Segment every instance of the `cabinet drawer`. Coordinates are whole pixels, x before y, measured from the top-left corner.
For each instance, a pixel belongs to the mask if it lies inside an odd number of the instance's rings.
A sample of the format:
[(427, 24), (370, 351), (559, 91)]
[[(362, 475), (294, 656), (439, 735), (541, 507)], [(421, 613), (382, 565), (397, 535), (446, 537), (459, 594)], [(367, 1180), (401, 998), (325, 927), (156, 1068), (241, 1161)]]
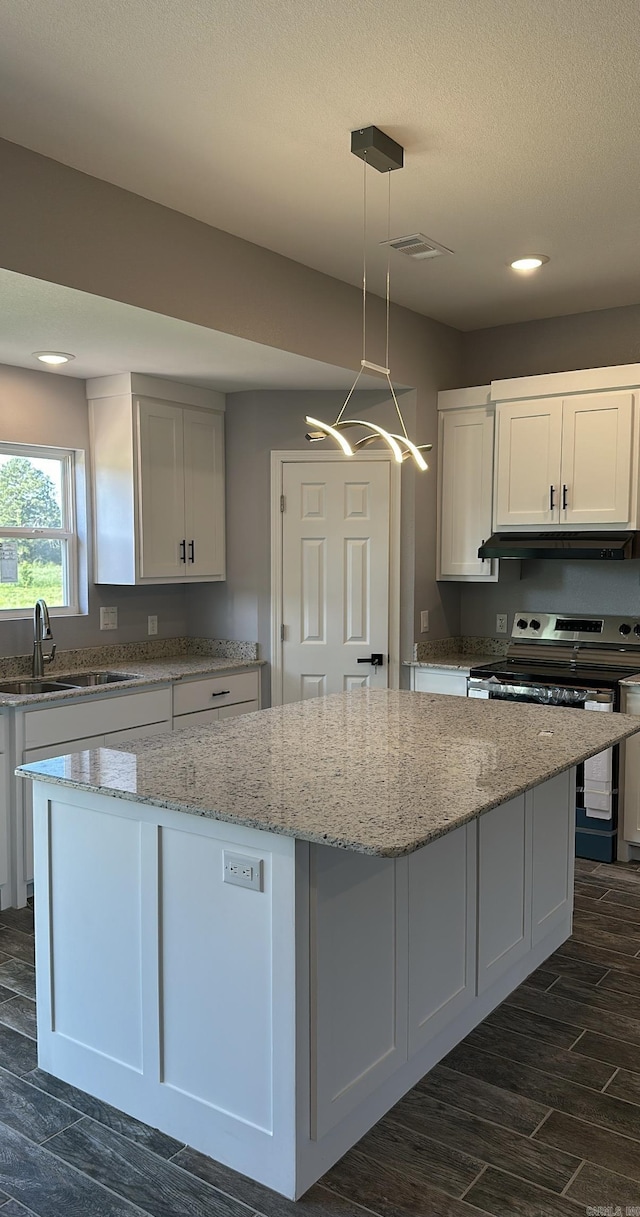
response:
[(74, 739), (128, 729), (150, 723), (157, 723), (171, 718), (171, 689), (167, 687), (143, 692), (121, 695), (113, 694), (102, 699), (87, 698), (81, 701), (65, 703), (25, 714), (25, 744), (27, 748), (54, 744)]
[(251, 701), (243, 702), (221, 707), (219, 711), (219, 719), (221, 720), (229, 718), (259, 710), (259, 703), (256, 699)]
[(240, 702), (254, 701), (258, 699), (258, 673), (253, 671), (231, 675), (211, 677), (199, 680), (181, 682), (174, 687), (173, 698), (173, 708), (174, 716), (180, 715)]
[(173, 723), (173, 730), (176, 731), (211, 725), (218, 722), (220, 715), (220, 711), (216, 708), (208, 709), (178, 716), (174, 716)]

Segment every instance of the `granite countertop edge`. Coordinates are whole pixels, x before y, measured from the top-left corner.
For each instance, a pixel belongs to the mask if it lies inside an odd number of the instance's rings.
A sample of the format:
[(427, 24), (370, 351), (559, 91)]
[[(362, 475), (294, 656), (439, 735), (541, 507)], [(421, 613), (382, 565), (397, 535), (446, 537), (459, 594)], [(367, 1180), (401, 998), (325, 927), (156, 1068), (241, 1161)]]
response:
[(460, 669), (469, 670), (473, 667), (496, 662), (500, 657), (493, 654), (471, 654), (467, 652), (460, 652), (445, 656), (424, 660), (405, 660), (401, 666), (420, 669), (450, 669), (455, 670)]
[[(0, 694), (0, 708), (27, 708), (33, 706), (45, 706), (60, 702), (99, 695), (103, 696), (158, 684), (176, 683), (200, 676), (229, 674), (238, 671), (265, 666), (266, 661), (261, 659), (238, 659), (177, 655), (178, 656), (139, 661), (94, 664), (82, 668), (79, 664), (73, 671), (95, 671), (122, 672), (124, 680), (102, 685), (77, 687), (36, 694)], [(45, 673), (43, 679), (64, 681), (65, 673), (60, 671), (51, 674)]]
[[(16, 769), (16, 775), (24, 779), (40, 781), (122, 800), (254, 829), (313, 843), (378, 857), (397, 858), (410, 855), (423, 847), (474, 820), (494, 808), (505, 804), (541, 784), (596, 755), (607, 745), (603, 740), (596, 745), (572, 753), (569, 763), (554, 764), (547, 770), (531, 779), (520, 781), (494, 795), (483, 796), (474, 807), (461, 812), (453, 818), (414, 835), (407, 834), (400, 839), (396, 838), (385, 844), (360, 837), (335, 836), (298, 825), (287, 826), (267, 818), (228, 812), (179, 800), (164, 799), (159, 796), (144, 795), (112, 786), (93, 784), (89, 782), (36, 771), (29, 766)], [(640, 730), (640, 723), (626, 715), (614, 715), (618, 727), (611, 733), (608, 746), (622, 741)], [(624, 731), (620, 730), (622, 717), (629, 722)], [(208, 729), (214, 732), (220, 731), (220, 725)]]

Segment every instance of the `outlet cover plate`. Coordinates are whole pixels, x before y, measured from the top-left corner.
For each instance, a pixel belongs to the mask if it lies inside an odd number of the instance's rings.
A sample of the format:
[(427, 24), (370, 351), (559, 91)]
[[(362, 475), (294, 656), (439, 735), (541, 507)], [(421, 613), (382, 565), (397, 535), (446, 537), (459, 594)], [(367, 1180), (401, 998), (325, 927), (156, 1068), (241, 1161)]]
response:
[(148, 636), (157, 635), (158, 631), (158, 620), (157, 615), (148, 615)]
[(508, 618), (508, 614), (497, 614), (496, 619), (496, 632), (502, 634), (506, 634), (508, 629), (507, 622)]
[(264, 867), (263, 860), (250, 856), (237, 854), (224, 849), (223, 854), (223, 879), (224, 883), (245, 887), (259, 892), (263, 891), (263, 871)]

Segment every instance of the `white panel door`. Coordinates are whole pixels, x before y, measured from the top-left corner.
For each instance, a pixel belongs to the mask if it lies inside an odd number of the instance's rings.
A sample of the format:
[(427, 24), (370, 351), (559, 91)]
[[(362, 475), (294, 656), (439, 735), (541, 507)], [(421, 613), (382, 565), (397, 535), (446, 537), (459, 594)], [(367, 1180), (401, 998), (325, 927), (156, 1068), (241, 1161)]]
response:
[(440, 466), (439, 577), (476, 580), (498, 578), (491, 561), (478, 558), (478, 548), (489, 537), (491, 529), (494, 425), (494, 412), (483, 408), (443, 411), (440, 422), (441, 461)]
[(561, 520), (569, 524), (606, 524), (627, 527), (631, 519), (631, 486), (633, 395), (630, 391), (564, 399), (563, 403)]
[[(283, 516), (283, 703), (349, 690), (361, 686), (386, 689), (389, 621), (389, 538), (390, 474), (389, 463), (360, 461), (290, 462), (283, 466), (284, 511)], [(377, 668), (357, 661), (376, 653), (383, 654), (383, 667)]]
[(224, 429), (223, 416), (212, 412), (184, 409), (184, 423), (185, 497), (186, 574), (195, 578), (212, 577), (225, 578), (224, 476)]
[(186, 531), (185, 526), (183, 412), (180, 407), (143, 398), (137, 402), (139, 501), (140, 576), (145, 578), (184, 577), (186, 570)]
[(540, 526), (558, 522), (561, 485), (560, 478), (562, 402), (559, 398), (547, 400), (500, 404), (497, 408), (497, 458), (495, 528), (529, 525)]

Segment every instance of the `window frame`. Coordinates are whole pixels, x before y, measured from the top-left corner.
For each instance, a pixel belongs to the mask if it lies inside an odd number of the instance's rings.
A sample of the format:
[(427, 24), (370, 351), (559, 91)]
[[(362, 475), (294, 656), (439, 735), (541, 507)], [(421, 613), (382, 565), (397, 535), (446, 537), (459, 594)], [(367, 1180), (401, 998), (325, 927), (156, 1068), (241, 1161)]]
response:
[[(0, 538), (15, 539), (58, 540), (66, 543), (66, 587), (68, 604), (49, 606), (50, 615), (55, 617), (79, 614), (79, 542), (76, 491), (76, 454), (74, 450), (43, 445), (2, 442), (0, 444), (0, 455), (23, 457), (30, 459), (51, 459), (60, 461), (62, 466), (61, 487), (61, 502), (62, 528), (20, 527), (16, 528), (0, 526)], [(28, 619), (33, 615), (34, 606), (22, 608), (0, 608), (0, 621)], [(64, 546), (62, 552), (64, 563)]]

